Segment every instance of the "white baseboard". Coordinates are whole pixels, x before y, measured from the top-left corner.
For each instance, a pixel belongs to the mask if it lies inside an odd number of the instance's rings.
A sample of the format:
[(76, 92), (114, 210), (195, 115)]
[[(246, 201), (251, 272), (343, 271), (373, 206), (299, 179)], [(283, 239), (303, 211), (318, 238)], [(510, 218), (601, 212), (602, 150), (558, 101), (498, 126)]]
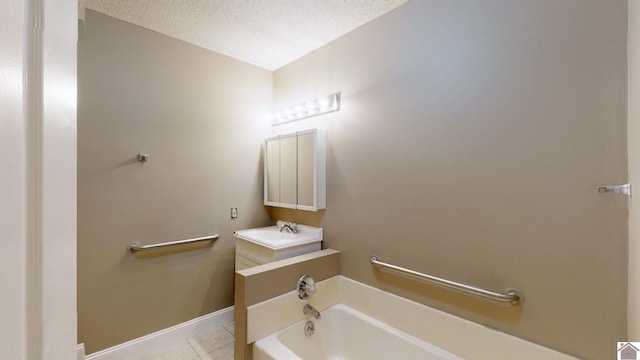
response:
[(84, 344), (78, 345), (78, 360), (118, 360), (140, 356), (149, 352), (155, 349), (161, 349), (178, 343), (205, 331), (227, 323), (233, 320), (233, 306), (185, 322), (144, 336), (88, 355), (80, 358), (80, 350), (84, 356)]
[(77, 345), (77, 360), (85, 360), (85, 352), (84, 343)]

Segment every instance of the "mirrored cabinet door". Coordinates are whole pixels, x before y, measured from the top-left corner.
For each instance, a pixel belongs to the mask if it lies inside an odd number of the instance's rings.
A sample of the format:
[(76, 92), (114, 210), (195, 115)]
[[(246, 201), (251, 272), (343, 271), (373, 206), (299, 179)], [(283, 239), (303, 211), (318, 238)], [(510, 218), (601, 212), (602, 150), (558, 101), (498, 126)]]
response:
[(297, 137), (294, 136), (280, 138), (280, 202), (284, 204), (297, 205)]
[(280, 203), (280, 141), (265, 141), (265, 204), (270, 203)]
[(265, 186), (264, 205), (313, 211), (326, 208), (326, 170), (325, 151), (326, 143), (324, 131), (317, 129), (312, 129), (291, 134), (274, 137), (265, 140), (265, 167)]
[(315, 165), (314, 150), (314, 145), (315, 133), (307, 133), (298, 136), (297, 159), (297, 178), (298, 182), (297, 195), (297, 204), (299, 205), (313, 207), (314, 205), (314, 171)]

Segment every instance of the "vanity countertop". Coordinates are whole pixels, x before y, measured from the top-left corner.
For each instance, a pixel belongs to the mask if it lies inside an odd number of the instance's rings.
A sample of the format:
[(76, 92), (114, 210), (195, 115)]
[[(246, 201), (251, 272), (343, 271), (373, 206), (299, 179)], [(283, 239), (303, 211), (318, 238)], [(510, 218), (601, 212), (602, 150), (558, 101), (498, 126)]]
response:
[(266, 247), (273, 250), (278, 250), (310, 243), (318, 242), (323, 240), (323, 229), (321, 228), (297, 224), (297, 233), (292, 233), (284, 231), (280, 231), (280, 226), (286, 222), (278, 221), (277, 225), (265, 227), (234, 231), (234, 236), (241, 239)]

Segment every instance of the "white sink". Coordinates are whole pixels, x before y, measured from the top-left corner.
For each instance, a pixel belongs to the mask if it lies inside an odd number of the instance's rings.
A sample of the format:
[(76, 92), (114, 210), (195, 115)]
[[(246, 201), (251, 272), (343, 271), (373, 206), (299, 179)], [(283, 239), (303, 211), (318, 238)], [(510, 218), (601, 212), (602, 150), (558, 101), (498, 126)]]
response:
[(274, 250), (282, 249), (309, 243), (318, 242), (323, 240), (323, 229), (304, 225), (297, 225), (297, 233), (290, 233), (285, 231), (279, 232), (280, 225), (285, 222), (278, 221), (277, 225), (273, 226), (243, 230), (239, 230), (234, 233), (235, 237), (264, 246)]

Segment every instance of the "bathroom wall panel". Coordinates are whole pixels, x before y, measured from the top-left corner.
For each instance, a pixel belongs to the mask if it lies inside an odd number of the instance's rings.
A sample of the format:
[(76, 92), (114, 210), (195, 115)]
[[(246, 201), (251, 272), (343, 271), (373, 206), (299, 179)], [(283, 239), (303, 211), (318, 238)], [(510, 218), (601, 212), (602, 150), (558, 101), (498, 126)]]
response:
[[(637, 1), (629, 0), (629, 18), (628, 60), (629, 82), (628, 105), (628, 143), (629, 165), (629, 178), (631, 185), (634, 190), (640, 189), (640, 66), (640, 5)], [(629, 339), (640, 339), (640, 263), (637, 259), (640, 259), (640, 205), (636, 202), (632, 202), (630, 206), (629, 223), (629, 276), (628, 319)]]
[[(85, 343), (88, 354), (232, 305), (234, 273), (234, 230), (268, 225), (269, 220), (262, 204), (262, 140), (271, 133), (266, 119), (271, 110), (273, 73), (256, 67), (109, 17), (87, 10), (78, 45), (78, 266), (79, 342)], [(125, 247), (133, 241), (150, 244), (207, 235), (218, 231), (221, 237), (209, 248), (142, 259), (128, 254)], [(149, 160), (142, 165), (135, 159), (138, 153), (149, 153)], [(238, 207), (238, 219), (230, 219), (230, 207)]]
[[(327, 208), (321, 219), (290, 210), (273, 212), (277, 218), (309, 219), (325, 229), (324, 247), (340, 250), (341, 274), (526, 339), (586, 359), (609, 358), (617, 340), (626, 339), (627, 255), (627, 197), (597, 194), (597, 185), (626, 183), (626, 61), (627, 1), (552, 1), (526, 0), (438, 1), (413, 1), (274, 72), (274, 107), (280, 108), (341, 91), (341, 111), (274, 128), (274, 133), (286, 133), (311, 126), (327, 129)], [(368, 260), (374, 252), (385, 262), (499, 291), (509, 287), (519, 288), (528, 298), (523, 306), (498, 305), (373, 270)]]
[(28, 239), (25, 232), (27, 200), (27, 187), (26, 138), (27, 128), (23, 109), (27, 101), (23, 99), (23, 50), (25, 34), (24, 15), (25, 10), (23, 2), (15, 2), (3, 5), (3, 10), (0, 16), (2, 22), (0, 60), (2, 64), (0, 75), (3, 79), (0, 85), (0, 105), (2, 109), (0, 120), (0, 163), (2, 167), (0, 174), (0, 197), (2, 201), (0, 208), (0, 227), (2, 231), (2, 250), (0, 254), (0, 290), (3, 295), (0, 301), (0, 315), (3, 335), (0, 341), (0, 358), (18, 358), (27, 356), (27, 334), (29, 327), (24, 316), (28, 303), (27, 293), (28, 285), (23, 279), (27, 278), (26, 253), (26, 246)]
[(65, 360), (76, 357), (76, 167), (76, 85), (77, 2), (66, 0), (2, 2), (0, 15), (0, 124), (0, 284), (0, 359), (36, 359)]

